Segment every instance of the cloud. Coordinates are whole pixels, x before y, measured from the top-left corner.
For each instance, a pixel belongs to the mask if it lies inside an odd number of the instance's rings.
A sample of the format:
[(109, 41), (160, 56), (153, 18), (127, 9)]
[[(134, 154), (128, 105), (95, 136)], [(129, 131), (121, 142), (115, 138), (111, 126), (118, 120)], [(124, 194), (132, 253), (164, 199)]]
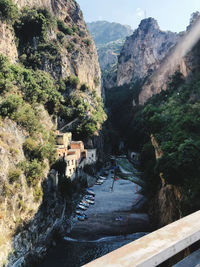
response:
[(139, 19), (143, 19), (145, 16), (145, 11), (143, 9), (139, 8), (136, 9), (136, 14)]

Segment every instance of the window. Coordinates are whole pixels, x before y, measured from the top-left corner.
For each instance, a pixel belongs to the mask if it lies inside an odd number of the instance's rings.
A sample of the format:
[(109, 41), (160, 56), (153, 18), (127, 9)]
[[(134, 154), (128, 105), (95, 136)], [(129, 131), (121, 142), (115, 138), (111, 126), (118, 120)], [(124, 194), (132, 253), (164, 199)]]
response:
[(68, 166), (70, 166), (70, 161), (67, 161)]

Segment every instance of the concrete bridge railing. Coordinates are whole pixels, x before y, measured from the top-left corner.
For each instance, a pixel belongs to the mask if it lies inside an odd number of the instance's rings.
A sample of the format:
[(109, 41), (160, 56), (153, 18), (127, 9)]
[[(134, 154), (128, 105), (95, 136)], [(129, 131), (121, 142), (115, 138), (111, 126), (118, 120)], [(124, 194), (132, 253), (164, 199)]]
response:
[(162, 263), (196, 242), (200, 239), (200, 210), (190, 215), (168, 225), (137, 240), (114, 251), (92, 262), (83, 266), (92, 267), (149, 267), (156, 266)]

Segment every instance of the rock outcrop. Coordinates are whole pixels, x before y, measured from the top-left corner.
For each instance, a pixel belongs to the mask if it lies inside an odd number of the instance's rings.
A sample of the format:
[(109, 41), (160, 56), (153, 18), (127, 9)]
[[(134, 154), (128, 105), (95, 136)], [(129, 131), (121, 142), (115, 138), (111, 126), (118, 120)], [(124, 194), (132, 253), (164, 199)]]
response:
[(18, 58), (18, 54), (16, 44), (15, 46), (15, 41), (12, 28), (9, 24), (8, 26), (5, 22), (1, 22), (0, 20), (0, 53), (4, 54), (9, 56), (12, 62), (16, 62)]
[[(76, 31), (73, 35), (69, 35), (66, 40), (65, 44), (60, 47), (60, 57), (61, 59), (57, 67), (60, 70), (57, 72), (57, 76), (61, 76), (64, 78), (70, 76), (71, 74), (75, 75), (79, 77), (80, 83), (86, 84), (93, 90), (97, 90), (99, 96), (101, 93), (101, 83), (101, 72), (99, 66), (97, 53), (95, 45), (87, 29), (87, 27), (83, 19), (82, 10), (81, 12), (79, 5), (75, 1), (71, 0), (66, 1), (62, 0), (57, 1), (57, 0), (52, 1), (48, 0), (14, 0), (18, 7), (22, 9), (26, 6), (39, 8), (40, 7), (48, 9), (58, 19), (65, 21), (66, 25), (70, 28), (74, 26), (76, 27)], [(0, 46), (3, 52), (10, 57), (12, 61), (16, 59), (16, 47), (13, 43), (14, 35), (10, 35), (8, 40), (8, 36), (4, 34), (5, 39), (1, 37)], [(48, 34), (48, 39), (52, 40), (56, 39), (56, 32), (53, 31)], [(73, 49), (66, 49), (70, 46)], [(45, 64), (48, 65), (48, 60)], [(5, 40), (7, 42), (5, 45)], [(99, 81), (98, 83), (95, 81)]]
[[(150, 201), (149, 209), (149, 213), (152, 222), (156, 228), (160, 228), (177, 220), (181, 218), (182, 214), (180, 205), (181, 201), (181, 190), (179, 186), (168, 184), (165, 182), (165, 178), (163, 177), (163, 173), (160, 173), (160, 185), (158, 185), (158, 188), (156, 193)], [(157, 141), (154, 136), (155, 135), (151, 135), (151, 142), (154, 148), (156, 161), (157, 160), (162, 157), (163, 153)]]
[(103, 87), (107, 89), (112, 87), (116, 85), (116, 79), (117, 67), (118, 57), (123, 46), (125, 41), (126, 37), (131, 35), (133, 32), (130, 26), (126, 25), (122, 25), (118, 23), (112, 23), (105, 21), (99, 21), (95, 22), (87, 23), (89, 31), (90, 31), (93, 38), (97, 47), (99, 60), (103, 78)]
[(121, 51), (118, 61), (117, 86), (120, 86), (125, 84), (129, 84), (134, 81), (138, 79), (144, 79), (154, 72), (159, 66), (161, 62), (166, 55), (170, 50), (177, 42), (179, 38), (178, 34), (171, 32), (167, 32), (161, 31), (156, 20), (152, 18), (148, 18), (141, 21), (141, 22), (137, 30), (134, 31), (133, 35), (127, 38), (123, 48)]
[(174, 71), (179, 71), (183, 76), (187, 78), (190, 74), (190, 73), (194, 72), (198, 63), (198, 51), (195, 52), (195, 46), (200, 38), (199, 30), (200, 26), (200, 16), (198, 12), (193, 14), (190, 24), (187, 28), (187, 30), (179, 39), (178, 43), (173, 47), (160, 64), (159, 68), (149, 77), (145, 83), (139, 96), (139, 103), (144, 104), (152, 95), (157, 94), (161, 92), (161, 90), (166, 90), (168, 81), (171, 76), (176, 72)]

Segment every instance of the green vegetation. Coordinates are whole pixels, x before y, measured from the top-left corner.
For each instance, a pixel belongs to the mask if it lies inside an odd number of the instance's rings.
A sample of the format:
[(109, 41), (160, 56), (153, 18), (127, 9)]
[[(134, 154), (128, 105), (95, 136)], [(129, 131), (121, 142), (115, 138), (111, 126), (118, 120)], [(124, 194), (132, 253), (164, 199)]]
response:
[(12, 169), (14, 170), (10, 170), (8, 176), (9, 181), (11, 184), (15, 182), (18, 182), (20, 178), (21, 173), (22, 173), (20, 169)]
[[(45, 105), (50, 113), (56, 112), (60, 103), (62, 100), (62, 96), (58, 91), (54, 81), (46, 72), (39, 70), (35, 71), (28, 69), (16, 64), (14, 65), (10, 64), (8, 60), (0, 54), (0, 77), (2, 77), (0, 84), (0, 93), (15, 91), (16, 85), (19, 88), (23, 95), (23, 99), (19, 96), (15, 95), (11, 95), (0, 104), (2, 108), (0, 112), (2, 116), (10, 116), (19, 105), (22, 105), (23, 100), (27, 101), (31, 104), (36, 103), (40, 103)], [(29, 106), (25, 104), (26, 109), (30, 115), (31, 112)], [(14, 117), (17, 114), (13, 114)]]
[[(107, 130), (106, 137), (112, 144), (114, 152), (118, 152), (119, 141), (124, 140), (127, 147), (141, 152), (141, 162), (143, 173), (142, 177), (146, 185), (146, 195), (154, 196), (158, 188), (161, 181), (159, 176), (161, 172), (166, 183), (175, 185), (181, 188), (182, 194), (182, 201), (181, 201), (183, 213), (187, 214), (200, 208), (199, 200), (200, 194), (200, 159), (199, 155), (200, 151), (200, 140), (199, 136), (200, 128), (200, 71), (196, 72), (187, 84), (180, 73), (176, 72), (171, 78), (168, 83), (167, 89), (149, 99), (144, 106), (133, 107), (132, 100), (134, 98), (136, 102), (141, 88), (140, 82), (131, 86), (126, 86), (119, 88), (114, 88), (106, 92), (106, 105), (109, 111), (109, 125)], [(164, 155), (159, 159), (155, 160), (155, 151), (150, 139), (152, 133)], [(110, 134), (113, 138), (107, 138)]]
[[(74, 138), (86, 140), (85, 139), (92, 136), (99, 130), (100, 130), (102, 125), (106, 118), (106, 115), (103, 108), (103, 103), (101, 99), (97, 97), (94, 97), (92, 94), (86, 98), (84, 98), (85, 94), (85, 91), (84, 94), (80, 92), (71, 92), (65, 100), (65, 105), (59, 113), (61, 117), (69, 122), (75, 120), (73, 119), (78, 119), (78, 123), (76, 129), (72, 131), (73, 133)], [(93, 102), (93, 106), (89, 105), (91, 100)]]
[(78, 77), (74, 75), (72, 75), (68, 77), (65, 81), (67, 87), (71, 88), (76, 89), (80, 82)]
[(45, 68), (45, 64), (48, 64), (49, 68), (49, 72), (55, 73), (59, 76), (61, 71), (60, 69), (61, 57), (59, 47), (56, 42), (47, 42), (43, 41), (38, 44), (37, 49), (35, 49), (32, 47), (23, 46), (21, 50), (22, 55), (20, 57), (21, 61), (25, 66), (26, 67), (31, 68), (35, 70), (39, 69), (42, 70)]
[(45, 9), (40, 9), (25, 7), (22, 11), (20, 16), (18, 20), (16, 21), (14, 26), (16, 35), (19, 39), (20, 41), (20, 45), (24, 45), (23, 44), (28, 42), (32, 42), (33, 37), (36, 37), (41, 40), (44, 40), (49, 29), (54, 27), (55, 28), (56, 23), (54, 18), (53, 17), (50, 13), (50, 12)]
[(37, 186), (34, 191), (34, 202), (39, 202), (41, 199), (43, 195), (43, 191), (42, 191), (41, 187)]
[(7, 117), (13, 120), (22, 127), (29, 133), (29, 137), (24, 143), (23, 147), (27, 160), (24, 162), (18, 164), (18, 168), (16, 170), (9, 173), (9, 181), (12, 183), (18, 180), (22, 169), (27, 179), (28, 186), (36, 186), (42, 176), (43, 178), (43, 171), (45, 166), (44, 161), (48, 158), (50, 163), (54, 163), (55, 147), (55, 140), (54, 136), (51, 132), (47, 133), (40, 120), (40, 113), (38, 107), (39, 103), (45, 105), (49, 112), (56, 114), (62, 101), (62, 97), (54, 83), (53, 79), (46, 73), (42, 71), (37, 71), (29, 70), (17, 64), (13, 65), (4, 57), (0, 55), (0, 75), (2, 78), (0, 88), (0, 114), (2, 118)]
[(18, 9), (17, 7), (12, 0), (0, 0), (0, 17), (1, 19), (11, 23), (15, 23), (13, 22), (17, 19), (18, 15)]
[(61, 45), (62, 44), (63, 45), (65, 41), (65, 34), (62, 32), (58, 32), (57, 34), (57, 38)]
[(54, 74), (59, 75), (61, 71), (60, 69), (61, 59), (60, 52), (59, 43), (64, 41), (61, 36), (61, 31), (58, 35), (58, 42), (56, 39), (51, 41), (47, 40), (47, 33), (52, 29), (56, 30), (56, 20), (48, 10), (40, 8), (39, 9), (26, 7), (21, 11), (19, 19), (15, 21), (14, 27), (16, 38), (18, 42), (19, 47), (18, 48), (21, 54), (20, 59), (24, 66), (35, 70), (39, 69), (43, 71), (48, 63), (49, 68), (49, 72)]
[(66, 35), (72, 35), (74, 31), (74, 30), (70, 28), (66, 25), (64, 21), (60, 20), (58, 20), (57, 23), (58, 30), (65, 34)]
[(84, 39), (83, 42), (88, 46), (92, 45), (91, 44), (91, 40), (89, 39)]
[[(200, 76), (197, 72), (189, 84), (185, 82), (181, 74), (177, 72), (170, 79), (167, 90), (150, 98), (143, 107), (132, 107), (131, 101), (133, 94), (130, 87), (116, 88), (108, 92), (107, 105), (110, 109), (110, 113), (109, 117), (113, 127), (111, 132), (116, 140), (112, 141), (118, 147), (118, 143), (121, 139), (125, 140), (126, 146), (133, 149), (141, 151), (141, 160), (143, 172), (143, 176), (146, 186), (146, 194), (153, 196), (155, 194), (160, 182), (159, 174), (162, 173), (166, 183), (175, 185), (180, 187), (182, 191), (182, 200), (183, 212), (186, 214), (200, 208), (199, 203), (200, 182), (199, 178), (200, 174), (200, 160), (199, 156), (200, 150), (200, 140), (199, 136), (200, 126)], [(153, 134), (164, 155), (158, 160), (155, 159), (155, 152), (150, 139), (150, 134)], [(121, 134), (116, 136), (115, 131)]]
[(168, 85), (167, 91), (153, 97), (146, 103), (143, 111), (144, 119), (147, 131), (155, 136), (163, 152), (163, 156), (158, 160), (154, 166), (154, 170), (155, 174), (163, 173), (163, 175), (167, 183), (177, 185), (183, 187), (184, 197), (183, 205), (186, 205), (187, 209), (199, 209), (199, 201), (200, 183), (199, 179), (200, 173), (200, 158), (199, 160), (200, 144), (199, 134), (200, 126), (200, 88), (199, 75), (196, 76), (190, 84), (185, 84), (181, 75), (177, 72), (172, 78)]
[(144, 137), (146, 140), (146, 136), (143, 135), (143, 131), (144, 127), (140, 112), (138, 111), (142, 108), (133, 106), (133, 98), (138, 99), (138, 95), (141, 87), (140, 86), (141, 82), (137, 80), (134, 84), (117, 87), (112, 88), (106, 91), (106, 106), (108, 110), (108, 115), (109, 121), (107, 126), (105, 130), (105, 136), (107, 140), (111, 143), (114, 153), (118, 153), (119, 140), (125, 140), (128, 147), (136, 150), (140, 149), (141, 144), (144, 142)]
[(17, 165), (23, 170), (26, 177), (28, 186), (37, 187), (38, 183), (43, 177), (43, 173), (45, 166), (45, 164), (44, 163), (39, 161), (36, 159), (35, 159), (31, 161), (26, 160)]
[(74, 44), (72, 43), (68, 43), (67, 48), (67, 50), (70, 54), (72, 52), (74, 48)]
[(82, 84), (80, 88), (81, 91), (84, 92), (85, 92), (89, 89), (87, 85), (86, 84)]
[(100, 80), (99, 77), (95, 77), (94, 82), (94, 83), (97, 88), (100, 84)]
[[(55, 163), (55, 140), (54, 135), (50, 132), (47, 133), (40, 120), (40, 116), (39, 105), (43, 105), (47, 109), (49, 113), (55, 116), (59, 115), (66, 123), (78, 118), (77, 126), (73, 131), (74, 137), (80, 139), (86, 139), (94, 134), (98, 131), (106, 118), (103, 108), (102, 100), (99, 98), (84, 84), (79, 87), (79, 81), (78, 77), (72, 75), (64, 80), (60, 79), (56, 84), (49, 74), (40, 70), (27, 69), (19, 64), (11, 64), (6, 57), (0, 56), (0, 75), (1, 79), (0, 86), (0, 116), (3, 118), (8, 117), (28, 132), (29, 136), (23, 144), (23, 149), (26, 157), (26, 161), (19, 163), (17, 168), (22, 170), (26, 177), (28, 185), (36, 188), (38, 183), (43, 176), (43, 172), (45, 167), (45, 160), (48, 159), (50, 164)], [(16, 181), (17, 177), (13, 173), (10, 178), (10, 182)]]
[[(16, 38), (16, 42), (20, 56), (20, 63), (13, 64), (4, 56), (0, 54), (0, 119), (2, 122), (6, 118), (13, 120), (26, 134), (27, 138), (24, 142), (23, 147), (25, 159), (17, 164), (15, 169), (9, 172), (9, 183), (5, 184), (4, 193), (10, 196), (13, 194), (12, 187), (16, 190), (20, 189), (20, 176), (25, 175), (28, 187), (33, 187), (34, 197), (34, 201), (38, 202), (42, 196), (41, 186), (40, 184), (45, 175), (44, 171), (48, 165), (54, 165), (55, 161), (55, 137), (51, 130), (45, 130), (46, 123), (45, 118), (47, 110), (52, 119), (56, 121), (57, 117), (61, 118), (64, 123), (68, 123), (77, 118), (77, 124), (73, 131), (74, 137), (80, 139), (86, 139), (97, 133), (100, 129), (106, 117), (101, 99), (94, 94), (86, 84), (81, 84), (77, 76), (72, 75), (62, 80), (62, 70), (61, 55), (63, 43), (70, 53), (75, 50), (75, 44), (78, 44), (79, 40), (78, 36), (71, 37), (71, 41), (67, 42), (68, 35), (81, 34), (85, 37), (85, 32), (81, 33), (75, 25), (69, 27), (66, 22), (59, 20), (57, 22), (50, 12), (42, 8), (31, 8), (27, 7), (23, 9), (18, 13), (15, 5), (9, 0), (0, 0), (0, 15), (2, 19), (12, 23)], [(57, 38), (49, 40), (48, 36), (51, 30), (57, 31)], [(19, 209), (25, 209), (21, 198), (19, 204)], [(88, 46), (91, 44), (89, 38), (82, 41)], [(15, 154), (14, 149), (10, 149), (10, 154)]]

